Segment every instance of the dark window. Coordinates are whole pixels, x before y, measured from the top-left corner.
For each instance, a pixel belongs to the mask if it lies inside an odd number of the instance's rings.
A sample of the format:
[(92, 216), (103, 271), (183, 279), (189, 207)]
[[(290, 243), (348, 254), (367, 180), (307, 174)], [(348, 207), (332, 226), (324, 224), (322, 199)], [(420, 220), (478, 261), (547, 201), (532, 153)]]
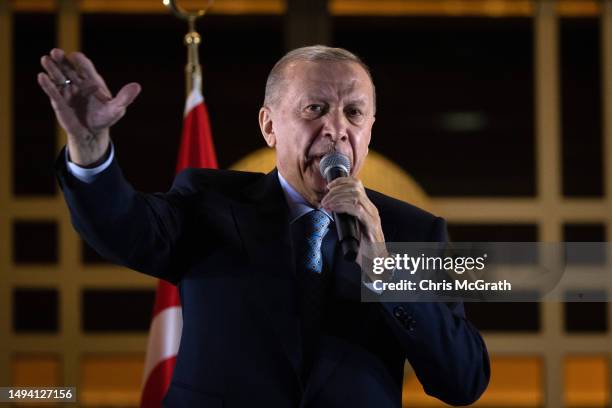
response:
[(18, 264), (37, 263), (58, 263), (58, 232), (56, 223), (52, 221), (15, 221), (13, 224), (13, 261)]
[(466, 302), (464, 305), (468, 319), (480, 330), (486, 331), (507, 332), (515, 331), (528, 332), (536, 332), (540, 330), (540, 304), (531, 302), (500, 302), (480, 303)]
[(13, 290), (13, 329), (16, 333), (37, 332), (58, 332), (58, 291), (54, 289), (17, 288)]
[(604, 265), (606, 260), (607, 245), (606, 240), (606, 230), (604, 224), (593, 223), (591, 224), (565, 224), (563, 229), (564, 233), (564, 241), (566, 241), (566, 257), (568, 264), (593, 265)]
[(52, 108), (47, 97), (37, 83), (37, 74), (43, 70), (40, 64), (40, 58), (55, 46), (56, 32), (55, 22), (57, 17), (53, 14), (16, 13), (14, 17), (13, 50), (13, 78), (12, 82), (13, 104), (13, 156), (12, 191), (16, 196), (33, 195), (54, 195), (56, 188), (53, 165), (55, 156), (56, 138), (56, 124)]
[(564, 241), (573, 242), (606, 242), (606, 230), (604, 225), (599, 223), (592, 223), (588, 224), (564, 224)]
[(598, 18), (564, 18), (560, 20), (561, 90), (562, 122), (563, 190), (564, 196), (603, 196), (603, 169), (601, 87), (600, 23)]
[(455, 242), (533, 242), (537, 241), (537, 236), (538, 230), (536, 225), (528, 224), (484, 224), (480, 225), (474, 224), (449, 224), (448, 229), (451, 240)]
[(155, 290), (124, 290), (102, 289), (85, 289), (82, 294), (82, 329), (86, 332), (114, 332), (119, 331), (130, 332), (139, 331), (143, 332), (149, 330), (155, 296)]
[[(565, 320), (565, 330), (569, 332), (604, 332), (608, 330), (607, 319), (607, 306), (605, 293), (597, 291), (573, 291), (567, 294), (569, 302), (564, 304)], [(606, 233), (605, 226), (601, 224), (565, 224), (564, 229), (564, 237), (565, 241), (576, 243), (589, 243), (582, 246), (578, 244), (570, 244), (567, 256), (568, 263), (574, 265), (605, 265), (607, 244), (605, 244)]]
[[(566, 294), (568, 302), (564, 304), (565, 322), (565, 330), (571, 333), (594, 332), (605, 332), (608, 330), (607, 299), (605, 292), (597, 291), (592, 291), (580, 292), (574, 291)], [(590, 301), (581, 301), (586, 298)]]

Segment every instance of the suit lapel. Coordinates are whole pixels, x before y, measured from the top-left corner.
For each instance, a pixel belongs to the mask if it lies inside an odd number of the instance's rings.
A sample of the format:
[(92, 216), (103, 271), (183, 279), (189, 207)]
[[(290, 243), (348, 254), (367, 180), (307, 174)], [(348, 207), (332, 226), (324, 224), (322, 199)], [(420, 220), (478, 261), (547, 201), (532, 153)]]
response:
[[(246, 204), (234, 204), (232, 209), (252, 270), (251, 279), (252, 295), (254, 302), (262, 311), (265, 318), (275, 335), (280, 341), (284, 354), (288, 359), (296, 379), (300, 383), (299, 370), (301, 358), (301, 347), (299, 333), (299, 320), (297, 316), (297, 294), (294, 259), (290, 231), (288, 208), (278, 178), (277, 171), (273, 170), (244, 192), (249, 199)], [(289, 305), (295, 306), (293, 311)]]

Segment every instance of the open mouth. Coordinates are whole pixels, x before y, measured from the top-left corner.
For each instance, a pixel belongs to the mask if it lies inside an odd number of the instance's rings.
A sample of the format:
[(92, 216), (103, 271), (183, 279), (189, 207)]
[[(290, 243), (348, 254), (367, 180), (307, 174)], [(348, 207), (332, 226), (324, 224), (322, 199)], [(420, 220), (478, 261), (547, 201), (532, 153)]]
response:
[(307, 157), (305, 163), (306, 167), (310, 167), (311, 166), (316, 167), (316, 168), (318, 172), (319, 166), (319, 165), (322, 159), (327, 153), (322, 153), (324, 154), (311, 155)]
[[(312, 165), (313, 170), (316, 170), (317, 173), (320, 173), (320, 163), (323, 158), (324, 157), (329, 154), (334, 152), (334, 150), (331, 150), (333, 151), (317, 154), (308, 155), (305, 160), (305, 169), (309, 169)], [(349, 157), (349, 161), (351, 160), (349, 155), (345, 153), (342, 153), (348, 157)], [(351, 175), (352, 173), (352, 167), (351, 169)], [(338, 151), (338, 153), (341, 153), (341, 152)]]

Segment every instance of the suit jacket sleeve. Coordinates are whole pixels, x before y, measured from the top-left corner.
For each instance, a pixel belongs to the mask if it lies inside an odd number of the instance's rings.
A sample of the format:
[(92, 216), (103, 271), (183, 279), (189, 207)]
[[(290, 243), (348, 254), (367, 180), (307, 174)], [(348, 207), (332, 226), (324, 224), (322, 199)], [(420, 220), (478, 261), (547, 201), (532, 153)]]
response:
[(56, 162), (56, 175), (69, 209), (73, 226), (86, 242), (108, 260), (176, 284), (180, 278), (176, 268), (171, 267), (176, 245), (183, 231), (185, 209), (189, 196), (195, 193), (190, 178), (190, 170), (186, 170), (178, 174), (170, 191), (166, 193), (147, 194), (136, 191), (124, 177), (115, 158), (107, 169), (98, 175), (92, 183), (85, 183), (76, 178), (66, 169), (65, 153), (62, 149)]
[[(476, 401), (487, 387), (490, 376), (489, 358), (485, 343), (478, 331), (466, 318), (463, 303), (423, 302), (381, 302), (380, 305), (384, 318), (390, 326), (404, 349), (405, 353), (426, 393), (452, 405), (468, 405)], [(434, 219), (429, 242), (448, 242), (445, 221), (439, 217)]]

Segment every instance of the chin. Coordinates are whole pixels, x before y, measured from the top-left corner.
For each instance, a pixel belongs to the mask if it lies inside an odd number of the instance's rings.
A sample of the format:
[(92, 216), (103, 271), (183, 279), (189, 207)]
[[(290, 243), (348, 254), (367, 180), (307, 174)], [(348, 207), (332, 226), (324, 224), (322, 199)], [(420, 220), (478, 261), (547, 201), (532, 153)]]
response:
[(305, 186), (307, 191), (304, 193), (308, 194), (304, 198), (312, 204), (319, 204), (322, 199), (326, 193), (326, 184), (327, 184), (324, 180), (320, 179), (320, 181), (314, 182), (311, 179)]
[(326, 192), (327, 188), (327, 181), (320, 176), (318, 176), (309, 182), (309, 186), (313, 192), (314, 192), (318, 195), (323, 194), (323, 196)]

